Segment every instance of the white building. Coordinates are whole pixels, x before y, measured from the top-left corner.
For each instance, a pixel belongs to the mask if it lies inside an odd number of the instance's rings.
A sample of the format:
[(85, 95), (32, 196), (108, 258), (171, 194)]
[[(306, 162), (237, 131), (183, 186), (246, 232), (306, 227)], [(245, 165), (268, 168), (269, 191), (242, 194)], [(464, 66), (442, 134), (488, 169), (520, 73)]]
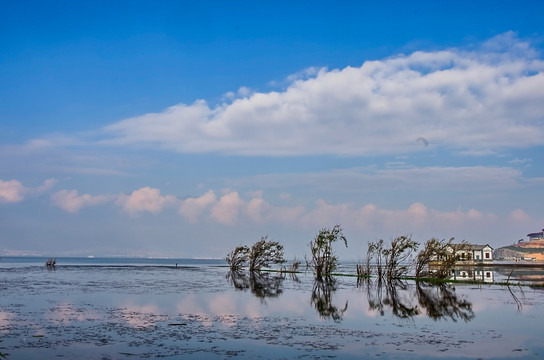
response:
[[(487, 244), (486, 245), (468, 244), (462, 248), (464, 249), (456, 250), (455, 253), (457, 260), (456, 265), (465, 265), (480, 264), (491, 263), (493, 260), (493, 248)], [(457, 245), (457, 246), (461, 247), (461, 245)]]
[(526, 236), (528, 236), (530, 241), (539, 240), (544, 240), (544, 228), (541, 232), (531, 233)]

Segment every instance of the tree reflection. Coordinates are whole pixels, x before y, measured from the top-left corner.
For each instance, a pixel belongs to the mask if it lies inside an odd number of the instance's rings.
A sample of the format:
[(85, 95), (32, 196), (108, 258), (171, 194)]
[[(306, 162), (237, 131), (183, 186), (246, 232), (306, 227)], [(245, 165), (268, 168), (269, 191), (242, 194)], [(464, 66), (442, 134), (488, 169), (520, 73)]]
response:
[(366, 278), (366, 282), (359, 282), (359, 286), (366, 286), (369, 310), (375, 311), (382, 317), (385, 313), (385, 308), (390, 307), (394, 316), (401, 318), (410, 318), (420, 313), (419, 308), (415, 305), (412, 304), (412, 297), (408, 291), (409, 289), (407, 283), (399, 280), (383, 281), (379, 279), (375, 281)]
[(381, 316), (384, 316), (387, 308), (390, 308), (393, 315), (402, 319), (408, 319), (421, 314), (424, 309), (428, 316), (435, 320), (449, 318), (455, 321), (461, 319), (467, 322), (473, 319), (475, 315), (472, 309), (472, 303), (465, 299), (459, 298), (455, 292), (455, 288), (449, 284), (440, 284), (436, 285), (420, 282), (416, 282), (415, 291), (414, 286), (400, 280), (386, 281), (374, 280), (368, 278), (358, 282), (358, 286), (366, 288), (369, 310), (374, 311)]
[(472, 320), (475, 316), (475, 315), (472, 309), (472, 303), (465, 299), (460, 299), (455, 292), (455, 288), (450, 284), (443, 284), (433, 285), (421, 282), (416, 282), (416, 291), (419, 303), (426, 311), (428, 316), (433, 319), (437, 320), (445, 318), (449, 318), (454, 321), (461, 319), (467, 322)]
[(339, 308), (333, 304), (332, 297), (333, 294), (336, 290), (336, 285), (334, 279), (326, 277), (320, 280), (315, 279), (312, 293), (311, 302), (322, 318), (334, 320), (336, 322), (340, 322), (348, 306), (347, 300), (343, 308)]
[(385, 313), (384, 309), (383, 292), (383, 283), (379, 277), (377, 281), (373, 281), (369, 278), (364, 279), (359, 279), (358, 286), (366, 287), (367, 293), (367, 298), (369, 306), (369, 310), (377, 312), (382, 317)]
[(227, 278), (234, 287), (239, 290), (249, 290), (257, 297), (264, 301), (267, 298), (276, 297), (282, 294), (284, 277), (277, 275), (273, 275), (268, 273), (256, 272), (231, 271), (227, 274)]
[(405, 319), (410, 318), (421, 313), (417, 305), (412, 304), (413, 297), (409, 295), (408, 291), (409, 289), (407, 283), (403, 281), (399, 280), (392, 280), (387, 282), (386, 291), (386, 297), (384, 300), (384, 304), (390, 306), (393, 314), (397, 317)]

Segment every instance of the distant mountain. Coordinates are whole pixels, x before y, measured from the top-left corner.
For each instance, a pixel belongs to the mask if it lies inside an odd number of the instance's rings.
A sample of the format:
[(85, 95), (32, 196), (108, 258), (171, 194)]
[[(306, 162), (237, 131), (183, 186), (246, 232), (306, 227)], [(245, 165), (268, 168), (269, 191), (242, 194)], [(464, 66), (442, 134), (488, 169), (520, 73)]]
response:
[(544, 261), (544, 240), (533, 240), (531, 241), (526, 241), (522, 242), (512, 245), (495, 249), (493, 255), (495, 259), (521, 259), (521, 258), (538, 260), (540, 261)]

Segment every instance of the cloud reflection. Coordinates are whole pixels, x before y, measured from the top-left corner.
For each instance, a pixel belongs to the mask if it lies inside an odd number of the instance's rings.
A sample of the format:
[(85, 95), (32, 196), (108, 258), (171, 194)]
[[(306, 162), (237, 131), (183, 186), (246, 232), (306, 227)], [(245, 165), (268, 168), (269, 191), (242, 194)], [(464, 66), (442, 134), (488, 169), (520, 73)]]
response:
[(149, 305), (130, 305), (120, 310), (121, 315), (124, 320), (130, 325), (136, 328), (145, 328), (153, 326), (159, 321), (164, 321), (167, 317), (161, 313), (160, 309), (155, 305), (147, 304)]
[(12, 323), (12, 319), (16, 316), (13, 313), (4, 311), (0, 311), (0, 333), (7, 333), (9, 332), (9, 328)]
[(49, 312), (45, 314), (45, 319), (53, 323), (66, 325), (75, 322), (81, 322), (101, 319), (102, 317), (100, 314), (78, 307), (74, 304), (70, 302), (63, 302), (55, 307), (51, 308)]

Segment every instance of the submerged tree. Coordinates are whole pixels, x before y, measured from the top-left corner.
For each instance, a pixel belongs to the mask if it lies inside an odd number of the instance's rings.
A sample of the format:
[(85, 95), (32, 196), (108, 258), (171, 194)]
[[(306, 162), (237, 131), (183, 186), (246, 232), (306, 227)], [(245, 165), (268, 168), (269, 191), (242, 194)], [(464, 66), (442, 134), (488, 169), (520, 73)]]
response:
[(241, 269), (246, 266), (250, 258), (248, 257), (250, 250), (247, 246), (238, 246), (231, 252), (227, 255), (225, 260), (229, 265), (231, 271), (237, 271)]
[(454, 267), (460, 256), (459, 254), (465, 254), (468, 250), (468, 243), (464, 241), (459, 244), (453, 244), (454, 239), (453, 237), (446, 241), (445, 239), (439, 240), (433, 237), (426, 242), (423, 248), (418, 254), (416, 259), (415, 274), (416, 278), (426, 277), (447, 278)]
[(374, 262), (376, 273), (377, 278), (380, 282), (384, 278), (385, 274), (384, 244), (383, 239), (380, 239), (375, 242), (368, 243), (368, 246), (366, 258), (366, 266), (370, 274), (371, 270), (371, 263)]
[(264, 267), (268, 267), (272, 264), (281, 264), (285, 262), (283, 254), (283, 246), (277, 242), (267, 240), (267, 236), (264, 236), (250, 248), (247, 246), (239, 246), (227, 255), (225, 260), (229, 265), (231, 271), (237, 271), (247, 266), (251, 272), (255, 271), (259, 271)]
[(385, 273), (387, 280), (397, 279), (407, 275), (408, 271), (412, 268), (413, 264), (412, 253), (417, 250), (419, 243), (412, 240), (410, 235), (401, 235), (403, 236), (398, 236), (392, 240), (389, 248), (382, 250), (385, 260), (386, 266)]
[(313, 268), (316, 278), (320, 280), (325, 276), (331, 275), (338, 266), (338, 259), (334, 254), (332, 248), (332, 243), (340, 239), (344, 242), (344, 243), (347, 248), (347, 239), (343, 234), (340, 225), (335, 225), (333, 229), (323, 228), (318, 234), (313, 241), (310, 242), (310, 246), (312, 255), (309, 265)]
[(270, 267), (271, 264), (281, 264), (285, 262), (283, 251), (283, 246), (277, 242), (273, 241), (268, 241), (266, 236), (264, 236), (250, 248), (248, 256), (249, 258), (249, 272), (260, 271), (264, 267)]

